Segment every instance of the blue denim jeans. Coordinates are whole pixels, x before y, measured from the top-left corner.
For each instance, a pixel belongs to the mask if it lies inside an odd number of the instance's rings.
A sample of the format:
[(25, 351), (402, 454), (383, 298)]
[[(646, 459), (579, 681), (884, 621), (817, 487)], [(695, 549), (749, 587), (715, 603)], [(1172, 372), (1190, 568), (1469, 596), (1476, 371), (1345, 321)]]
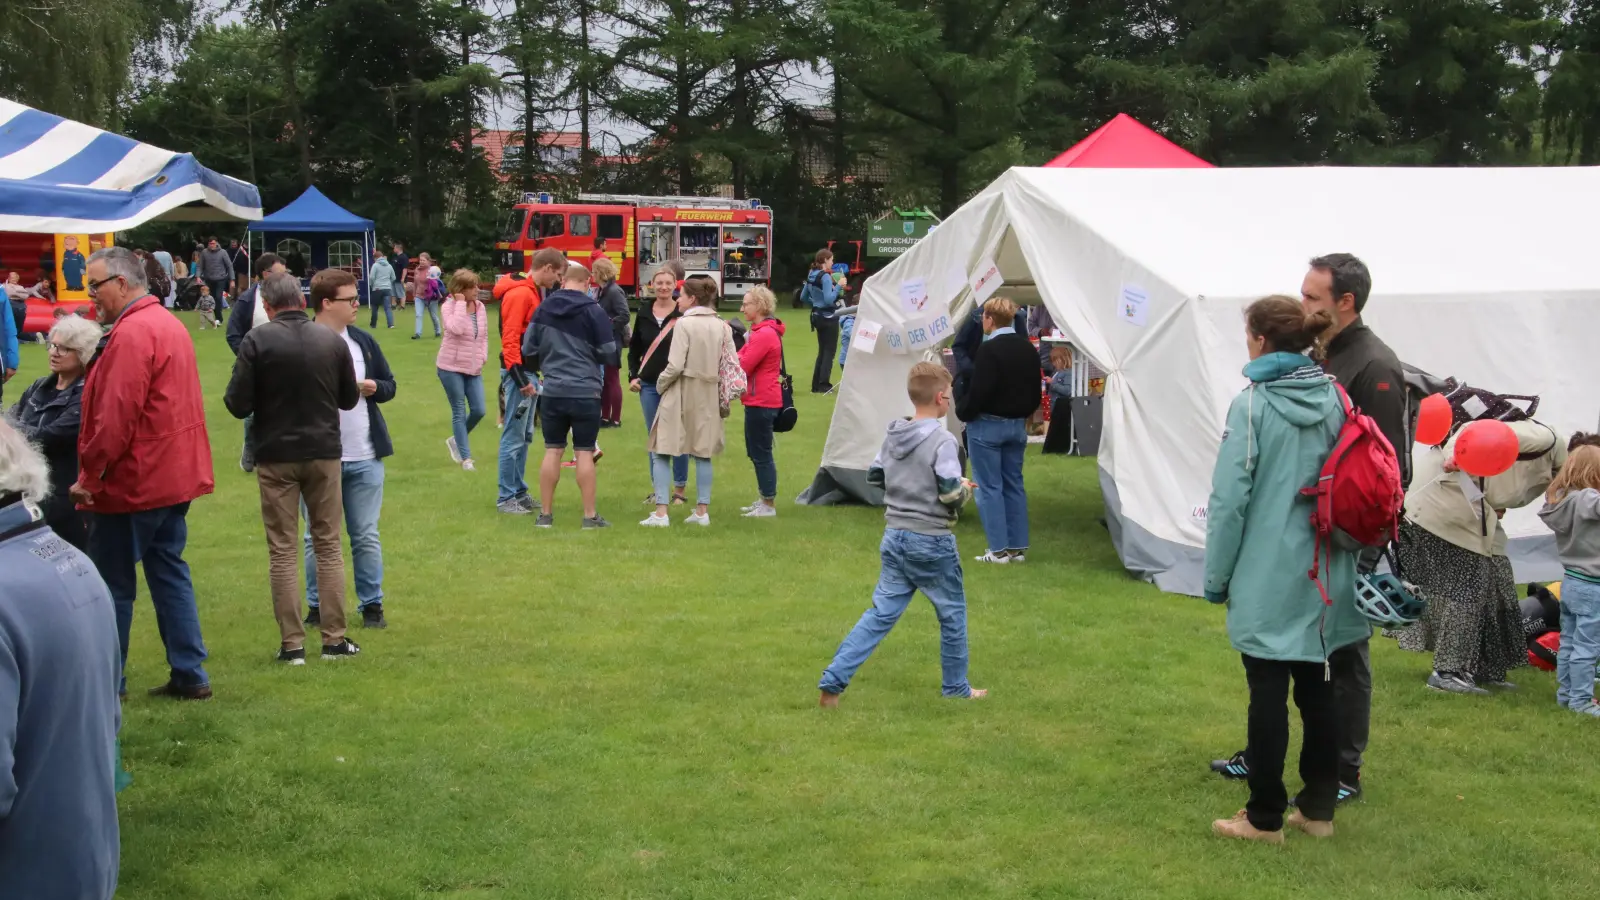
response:
[(1580, 711), (1595, 703), (1596, 664), (1600, 659), (1600, 585), (1570, 577), (1563, 579), (1561, 594), (1561, 640), (1557, 664), (1558, 704), (1569, 709)]
[[(655, 385), (641, 383), (640, 400), (647, 434), (652, 429), (660, 402), (660, 395)], [(681, 489), (688, 484), (688, 468), (689, 456), (681, 455), (673, 458), (672, 465), (673, 484)], [(651, 461), (653, 471), (653, 455), (647, 451), (647, 459)]]
[(435, 336), (438, 337), (442, 334), (439, 315), (439, 300), (425, 301), (419, 299), (414, 302), (415, 318), (415, 325), (414, 336), (420, 337), (422, 333), (423, 317), (425, 307), (431, 320)]
[(485, 415), (484, 395), (481, 375), (469, 375), (440, 369), (436, 371), (452, 407), (452, 428), (459, 453), (464, 460), (472, 458), (468, 436)]
[(376, 328), (378, 314), (380, 307), (386, 316), (386, 323), (389, 328), (394, 327), (394, 317), (392, 303), (392, 291), (388, 288), (376, 288), (371, 290), (369, 303), (371, 308), (369, 327)]
[(525, 480), (529, 445), (532, 439), (534, 419), (539, 395), (527, 397), (522, 394), (516, 382), (506, 369), (501, 369), (501, 388), (505, 409), (505, 419), (499, 447), (498, 478), (498, 503), (528, 495), (529, 488)]
[(1023, 477), (1024, 454), (1027, 446), (1025, 422), (1021, 419), (1003, 419), (984, 416), (966, 426), (968, 454), (977, 488), (976, 500), (989, 550), (995, 552), (1006, 550), (1026, 550), (1029, 545), (1029, 529), (1026, 492)]
[[(357, 598), (362, 609), (382, 603), (383, 564), (378, 526), (383, 494), (385, 470), (382, 459), (341, 463), (341, 490), (346, 531), (350, 539)], [(304, 532), (304, 549), (307, 604), (314, 608), (318, 606), (316, 563), (309, 526)], [(310, 518), (303, 499), (301, 505), (302, 520), (309, 523)]]
[[(652, 480), (656, 504), (664, 505), (670, 503), (672, 484), (668, 482), (669, 470), (675, 467), (678, 459), (683, 459), (688, 457), (673, 458), (663, 454), (652, 454)], [(712, 497), (713, 473), (713, 465), (710, 458), (693, 457), (695, 465), (696, 503), (700, 505), (709, 505)]]
[(773, 428), (779, 409), (751, 407), (747, 406), (745, 410), (745, 442), (747, 454), (754, 467), (760, 497), (764, 500), (776, 499), (778, 475), (773, 452), (774, 438)]
[[(183, 558), (187, 538), (186, 515), (190, 504), (186, 503), (134, 513), (95, 515), (89, 541), (89, 555), (109, 588), (115, 607), (124, 671), (126, 664), (134, 603), (137, 592), (136, 564), (142, 563), (172, 679), (185, 686), (208, 685), (209, 678), (202, 665), (208, 654), (204, 646), (190, 570)], [(125, 676), (119, 689), (125, 688)]]
[(954, 535), (929, 536), (889, 527), (885, 532), (880, 548), (881, 574), (873, 595), (873, 603), (838, 648), (834, 658), (821, 677), (819, 690), (835, 694), (844, 692), (854, 674), (896, 624), (919, 589), (932, 601), (941, 632), (942, 694), (948, 697), (968, 697), (972, 691), (967, 678), (968, 650), (963, 572)]

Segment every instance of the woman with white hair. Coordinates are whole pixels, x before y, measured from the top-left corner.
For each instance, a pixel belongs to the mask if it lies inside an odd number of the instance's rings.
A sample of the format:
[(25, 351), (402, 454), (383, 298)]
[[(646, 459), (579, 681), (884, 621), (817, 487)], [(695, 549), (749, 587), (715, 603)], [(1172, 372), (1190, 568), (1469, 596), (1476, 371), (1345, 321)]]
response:
[(47, 523), (57, 534), (79, 548), (87, 550), (88, 516), (76, 510), (67, 492), (77, 479), (79, 471), (77, 447), (81, 423), (81, 404), (85, 373), (103, 333), (99, 326), (81, 317), (69, 316), (58, 320), (49, 333), (48, 350), (51, 373), (31, 384), (10, 412), (20, 432), (41, 449), (49, 466), (50, 495), (42, 505)]

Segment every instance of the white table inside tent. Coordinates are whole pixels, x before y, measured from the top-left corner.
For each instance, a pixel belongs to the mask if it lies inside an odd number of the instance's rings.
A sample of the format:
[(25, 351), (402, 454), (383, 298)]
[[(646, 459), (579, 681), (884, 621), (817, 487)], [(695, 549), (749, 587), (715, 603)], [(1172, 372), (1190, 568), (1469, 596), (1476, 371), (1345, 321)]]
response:
[(1080, 439), (1080, 412), (1087, 412), (1088, 400), (1099, 400), (1103, 395), (1105, 373), (1071, 343), (1069, 339), (1059, 332), (1040, 337), (1040, 342), (1047, 347), (1066, 347), (1070, 353), (1072, 362), (1071, 375), (1072, 400), (1086, 402), (1073, 410), (1073, 423), (1069, 455), (1096, 455), (1099, 443), (1099, 422), (1098, 409), (1094, 410), (1092, 438)]

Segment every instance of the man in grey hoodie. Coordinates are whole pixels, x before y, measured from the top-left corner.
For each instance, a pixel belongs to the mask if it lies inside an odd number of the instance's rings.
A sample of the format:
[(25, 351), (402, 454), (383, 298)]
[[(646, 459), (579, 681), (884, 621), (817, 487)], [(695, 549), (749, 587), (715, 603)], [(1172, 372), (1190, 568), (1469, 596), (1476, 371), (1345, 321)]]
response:
[(200, 253), (199, 265), (201, 278), (210, 288), (212, 294), (217, 300), (220, 309), (226, 309), (225, 292), (231, 295), (234, 276), (233, 262), (228, 251), (223, 249), (216, 237), (210, 237), (205, 249)]
[(619, 347), (609, 317), (589, 294), (590, 272), (580, 264), (570, 263), (560, 289), (549, 294), (539, 306), (528, 327), (522, 346), (523, 369), (543, 377), (539, 403), (546, 450), (540, 469), (541, 512), (535, 523), (537, 527), (553, 527), (553, 494), (560, 475), (561, 461), (570, 431), (576, 460), (576, 477), (583, 503), (583, 529), (610, 527), (596, 511), (595, 449), (600, 428), (603, 366), (620, 366)]
[(885, 441), (868, 471), (868, 482), (884, 489), (887, 525), (880, 549), (882, 567), (872, 604), (841, 644), (819, 683), (821, 707), (834, 707), (853, 676), (897, 622), (919, 588), (932, 601), (941, 629), (942, 694), (947, 697), (980, 699), (988, 692), (972, 688), (967, 678), (968, 658), (964, 583), (957, 546), (951, 530), (960, 508), (970, 496), (970, 487), (961, 477), (957, 439), (942, 426), (952, 403), (952, 378), (943, 366), (928, 362), (914, 364), (908, 379), (908, 393), (916, 411), (912, 418), (891, 421)]
[(90, 559), (54, 533), (44, 522), (36, 504), (50, 491), (46, 462), (13, 427), (0, 418), (0, 573), (0, 703), (0, 896), (23, 898), (76, 898), (110, 900), (115, 891), (119, 860), (119, 830), (115, 799), (115, 738), (121, 721), (117, 687), (120, 671), (120, 650), (114, 610), (108, 589)]

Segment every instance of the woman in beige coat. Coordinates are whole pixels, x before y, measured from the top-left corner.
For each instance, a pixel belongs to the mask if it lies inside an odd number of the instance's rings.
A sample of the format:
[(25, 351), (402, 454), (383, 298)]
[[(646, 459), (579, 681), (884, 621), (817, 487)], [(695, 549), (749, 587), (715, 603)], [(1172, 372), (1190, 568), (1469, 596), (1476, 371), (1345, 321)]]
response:
[(697, 504), (685, 523), (708, 527), (713, 474), (711, 458), (723, 451), (724, 428), (719, 389), (720, 360), (723, 354), (736, 355), (730, 327), (716, 315), (717, 286), (711, 278), (697, 277), (686, 280), (679, 303), (684, 312), (674, 325), (667, 365), (657, 382), (661, 402), (647, 444), (652, 456), (652, 472), (657, 504), (655, 512), (640, 524), (649, 527), (667, 527), (671, 485), (671, 460), (674, 455), (686, 454), (694, 458)]

